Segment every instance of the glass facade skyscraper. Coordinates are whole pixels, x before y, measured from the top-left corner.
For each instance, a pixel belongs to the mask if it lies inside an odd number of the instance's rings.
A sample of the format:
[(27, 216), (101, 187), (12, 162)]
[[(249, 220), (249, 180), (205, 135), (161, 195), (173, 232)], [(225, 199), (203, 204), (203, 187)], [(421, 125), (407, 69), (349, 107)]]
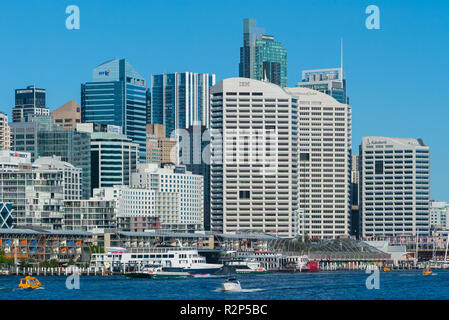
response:
[(187, 128), (193, 125), (202, 125), (210, 128), (210, 89), (215, 83), (215, 74), (206, 74), (187, 72), (177, 73), (153, 75), (151, 83), (151, 123), (156, 124), (164, 124), (166, 128), (166, 137), (170, 137), (170, 135), (176, 128)]
[(298, 87), (305, 87), (322, 92), (331, 96), (339, 102), (345, 104), (349, 104), (349, 99), (346, 92), (346, 79), (344, 79), (342, 69), (340, 68), (335, 68), (331, 69), (304, 70), (302, 73), (302, 82), (298, 82)]
[(264, 34), (264, 30), (256, 27), (256, 19), (243, 19), (243, 45), (240, 49), (240, 53), (239, 76), (259, 80), (267, 80), (282, 87), (286, 87), (288, 82), (287, 69), (288, 62), (287, 55), (287, 50), (283, 48), (281, 42), (275, 41), (273, 36)]
[(30, 119), (30, 122), (16, 123), (11, 123), (11, 150), (21, 152), (21, 151), (30, 152), (30, 158), (32, 162), (39, 157), (50, 157), (54, 155), (60, 157), (62, 160), (82, 169), (82, 178), (83, 198), (90, 198), (90, 138), (89, 134), (65, 129), (53, 123), (53, 118), (50, 116), (35, 116)]
[(143, 162), (145, 158), (146, 142), (146, 126), (147, 116), (146, 93), (146, 81), (132, 66), (126, 59), (115, 59), (104, 63), (96, 67), (93, 71), (93, 81), (85, 83), (81, 85), (81, 102), (82, 122), (93, 122), (121, 126), (124, 134), (128, 136), (134, 142), (139, 144), (139, 156)]

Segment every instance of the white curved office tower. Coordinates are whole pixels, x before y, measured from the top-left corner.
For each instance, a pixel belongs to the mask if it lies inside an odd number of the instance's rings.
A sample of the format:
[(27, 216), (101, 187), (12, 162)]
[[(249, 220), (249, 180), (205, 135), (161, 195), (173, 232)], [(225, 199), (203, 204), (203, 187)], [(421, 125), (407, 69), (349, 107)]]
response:
[(212, 98), (211, 109), (211, 158), (211, 227), (213, 231), (226, 233), (239, 232), (260, 232), (277, 234), (279, 236), (295, 236), (297, 232), (297, 179), (297, 156), (296, 99), (277, 85), (247, 78), (230, 78), (222, 81), (211, 89)]
[(361, 168), (360, 176), (361, 190), (360, 194), (362, 217), (362, 231), (364, 237), (388, 236), (396, 236), (405, 235), (412, 236), (429, 234), (430, 164), (430, 149), (421, 139), (407, 138), (373, 137), (364, 137), (360, 146)]
[(298, 225), (299, 233), (307, 237), (332, 238), (349, 234), (350, 222), (350, 169), (352, 138), (351, 109), (350, 105), (342, 104), (329, 95), (310, 89), (301, 87), (285, 88), (285, 90), (298, 100)]

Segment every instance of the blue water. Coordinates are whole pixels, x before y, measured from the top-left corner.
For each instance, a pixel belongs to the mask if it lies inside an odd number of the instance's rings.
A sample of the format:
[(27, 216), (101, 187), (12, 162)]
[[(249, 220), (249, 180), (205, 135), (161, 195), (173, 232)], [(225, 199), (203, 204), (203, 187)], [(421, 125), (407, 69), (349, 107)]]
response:
[(117, 300), (136, 299), (140, 300), (153, 299), (184, 300), (207, 299), (246, 299), (250, 300), (265, 299), (284, 299), (293, 300), (310, 299), (314, 300), (329, 299), (366, 299), (370, 300), (381, 299), (449, 299), (449, 270), (435, 270), (433, 276), (423, 276), (420, 271), (411, 271), (379, 272), (379, 289), (366, 289), (366, 280), (369, 275), (362, 271), (342, 271), (311, 273), (284, 274), (238, 275), (243, 292), (228, 293), (220, 291), (221, 283), (227, 278), (221, 277), (213, 277), (182, 279), (156, 280), (146, 279), (126, 279), (120, 276), (101, 277), (85, 276), (80, 276), (80, 289), (67, 290), (65, 277), (38, 277), (43, 285), (43, 289), (35, 290), (16, 289), (20, 277), (10, 276), (0, 276), (0, 300), (13, 299), (76, 299), (87, 300), (110, 299)]

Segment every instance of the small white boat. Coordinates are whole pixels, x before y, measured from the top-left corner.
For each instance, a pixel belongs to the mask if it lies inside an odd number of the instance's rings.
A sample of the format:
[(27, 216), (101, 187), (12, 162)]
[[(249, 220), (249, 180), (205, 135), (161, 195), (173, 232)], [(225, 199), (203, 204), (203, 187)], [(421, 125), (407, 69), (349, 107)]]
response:
[(237, 279), (233, 278), (229, 278), (227, 281), (222, 284), (222, 287), (223, 291), (239, 291), (241, 290), (241, 286), (240, 283)]

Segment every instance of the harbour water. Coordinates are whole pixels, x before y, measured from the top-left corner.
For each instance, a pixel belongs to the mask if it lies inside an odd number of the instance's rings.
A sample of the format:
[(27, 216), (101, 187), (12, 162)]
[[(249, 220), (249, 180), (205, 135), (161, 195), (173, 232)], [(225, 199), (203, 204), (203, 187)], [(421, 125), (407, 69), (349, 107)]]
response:
[(17, 289), (20, 277), (14, 276), (0, 276), (0, 300), (17, 299), (36, 300), (69, 300), (73, 299), (86, 300), (128, 300), (132, 299), (143, 300), (193, 300), (206, 299), (221, 300), (234, 299), (257, 300), (261, 299), (274, 300), (382, 300), (415, 299), (434, 300), (449, 299), (449, 270), (434, 270), (433, 276), (423, 276), (420, 269), (403, 271), (379, 272), (379, 289), (367, 289), (366, 280), (369, 275), (362, 271), (341, 271), (310, 273), (280, 274), (238, 275), (242, 288), (241, 292), (226, 293), (220, 290), (221, 284), (227, 278), (214, 276), (197, 278), (162, 280), (138, 279), (126, 279), (122, 276), (111, 276), (107, 277), (85, 276), (80, 277), (80, 288), (70, 290), (66, 288), (66, 276), (54, 276), (38, 277), (44, 288), (36, 290), (27, 290)]

